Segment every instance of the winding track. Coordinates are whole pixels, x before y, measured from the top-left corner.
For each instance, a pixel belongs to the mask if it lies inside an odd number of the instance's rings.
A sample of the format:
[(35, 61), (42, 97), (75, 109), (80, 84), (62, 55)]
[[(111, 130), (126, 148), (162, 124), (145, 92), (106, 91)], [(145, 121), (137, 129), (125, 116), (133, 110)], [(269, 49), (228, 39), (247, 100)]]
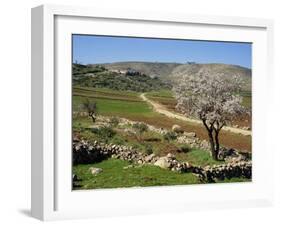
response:
[[(202, 125), (202, 123), (200, 120), (189, 118), (183, 115), (178, 113), (172, 112), (167, 109), (161, 104), (156, 102), (149, 99), (145, 96), (145, 93), (141, 93), (143, 94), (140, 94), (140, 98), (144, 101), (148, 103), (153, 107), (154, 111), (164, 115), (170, 118), (174, 118), (191, 123), (196, 124)], [(222, 130), (227, 131), (234, 133), (243, 135), (247, 136), (252, 135), (252, 132), (248, 130), (243, 130), (243, 129), (226, 126), (222, 128)]]

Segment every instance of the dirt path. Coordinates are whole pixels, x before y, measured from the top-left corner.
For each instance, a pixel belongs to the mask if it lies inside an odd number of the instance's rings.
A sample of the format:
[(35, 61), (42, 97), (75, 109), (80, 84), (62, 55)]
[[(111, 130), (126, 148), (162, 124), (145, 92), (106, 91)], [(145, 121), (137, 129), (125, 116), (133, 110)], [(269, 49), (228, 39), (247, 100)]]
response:
[[(194, 124), (198, 124), (202, 125), (202, 122), (199, 120), (188, 118), (185, 116), (178, 113), (172, 112), (166, 109), (163, 105), (149, 99), (145, 96), (145, 92), (140, 95), (140, 98), (148, 103), (153, 107), (154, 111), (155, 111), (166, 116), (170, 118), (175, 118), (184, 121), (189, 122)], [(247, 136), (252, 134), (252, 132), (250, 131), (232, 127), (231, 127), (226, 126), (222, 128), (222, 130), (227, 131), (238, 134), (241, 134)]]

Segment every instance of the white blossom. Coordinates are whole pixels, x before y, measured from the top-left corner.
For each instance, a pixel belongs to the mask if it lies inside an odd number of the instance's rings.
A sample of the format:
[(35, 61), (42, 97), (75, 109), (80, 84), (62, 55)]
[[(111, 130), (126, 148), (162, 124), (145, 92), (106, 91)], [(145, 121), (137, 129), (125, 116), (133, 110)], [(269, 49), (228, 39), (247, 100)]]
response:
[(193, 75), (184, 76), (178, 80), (173, 89), (177, 102), (177, 109), (189, 117), (191, 116), (196, 117), (202, 120), (209, 133), (210, 141), (215, 143), (214, 149), (219, 148), (219, 144), (214, 142), (215, 138), (218, 138), (218, 134), (222, 127), (239, 115), (245, 113), (245, 109), (241, 106), (242, 98), (239, 94), (242, 86), (242, 80), (237, 76), (228, 76), (225, 74), (215, 74), (206, 70), (201, 70), (200, 72)]

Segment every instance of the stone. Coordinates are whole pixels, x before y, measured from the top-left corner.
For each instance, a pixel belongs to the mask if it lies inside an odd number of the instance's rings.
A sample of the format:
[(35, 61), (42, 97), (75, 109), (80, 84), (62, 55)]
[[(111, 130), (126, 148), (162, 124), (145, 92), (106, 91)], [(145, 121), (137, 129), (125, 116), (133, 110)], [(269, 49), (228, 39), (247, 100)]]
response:
[(168, 153), (166, 157), (171, 159), (175, 159), (175, 156), (173, 154), (169, 153)]
[(135, 167), (133, 165), (129, 165), (124, 167), (123, 168), (123, 169), (127, 169)]
[(158, 159), (154, 164), (155, 166), (159, 166), (160, 168), (167, 169), (171, 167), (171, 163), (169, 163), (168, 159), (166, 157), (162, 157)]
[(92, 175), (96, 175), (102, 172), (103, 170), (100, 168), (90, 167), (89, 169)]
[(147, 156), (146, 156), (144, 160), (146, 161), (144, 162), (148, 162), (152, 161), (155, 156), (155, 154), (153, 153), (151, 154)]
[(194, 132), (187, 132), (189, 133), (184, 133), (184, 135), (188, 137), (195, 138), (196, 137), (196, 133)]
[(209, 150), (210, 149), (209, 144), (209, 142), (205, 140), (201, 141), (200, 145), (202, 149), (207, 150)]
[(172, 127), (172, 131), (176, 133), (183, 133), (184, 132), (182, 128), (180, 127), (182, 126), (177, 125), (173, 125)]

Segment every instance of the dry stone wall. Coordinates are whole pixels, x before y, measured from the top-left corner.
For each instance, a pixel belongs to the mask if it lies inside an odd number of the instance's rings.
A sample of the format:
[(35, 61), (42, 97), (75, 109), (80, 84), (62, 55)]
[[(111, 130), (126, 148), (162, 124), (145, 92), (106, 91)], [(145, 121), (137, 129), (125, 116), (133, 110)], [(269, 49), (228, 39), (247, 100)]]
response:
[(232, 159), (233, 161), (226, 164), (202, 167), (198, 166), (193, 166), (186, 162), (181, 162), (176, 159), (175, 156), (170, 153), (166, 156), (160, 157), (153, 154), (148, 155), (135, 150), (131, 147), (124, 146), (111, 144), (100, 144), (97, 142), (90, 143), (84, 140), (74, 139), (73, 142), (73, 164), (86, 164), (95, 163), (103, 160), (109, 158), (114, 158), (128, 161), (135, 164), (152, 164), (160, 167), (166, 169), (174, 171), (181, 173), (191, 172), (198, 176), (201, 181), (208, 182), (214, 182), (218, 179), (222, 179), (236, 177), (240, 177), (251, 178), (252, 166), (251, 161), (242, 160), (241, 156)]

